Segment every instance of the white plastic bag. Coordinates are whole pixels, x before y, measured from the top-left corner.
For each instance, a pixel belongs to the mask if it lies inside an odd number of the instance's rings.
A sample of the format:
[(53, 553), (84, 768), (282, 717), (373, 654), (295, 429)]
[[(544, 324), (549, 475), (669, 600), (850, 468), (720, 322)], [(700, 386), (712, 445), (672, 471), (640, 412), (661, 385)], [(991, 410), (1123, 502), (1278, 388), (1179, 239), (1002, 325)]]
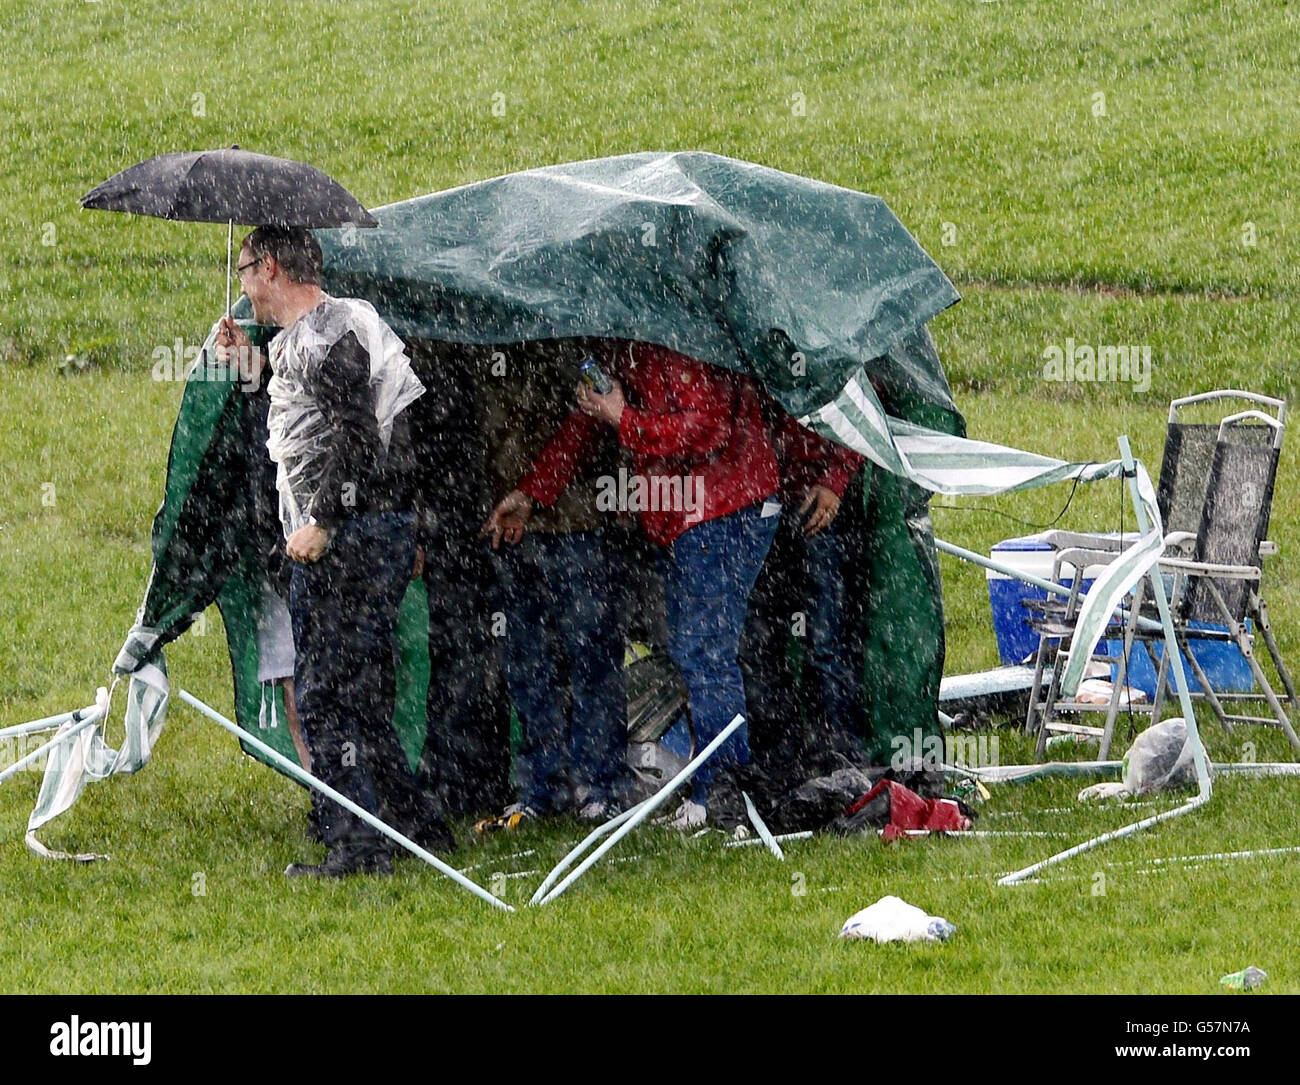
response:
[(842, 938), (873, 940), (879, 943), (898, 941), (908, 942), (925, 941), (946, 941), (956, 930), (955, 925), (940, 917), (934, 917), (894, 896), (885, 896), (872, 905), (860, 911), (846, 920), (839, 934)]
[(1139, 734), (1122, 760), (1122, 774), (1125, 789), (1133, 796), (1147, 795), (1165, 788), (1195, 785), (1196, 779), (1192, 750), (1184, 718), (1174, 717), (1156, 724)]

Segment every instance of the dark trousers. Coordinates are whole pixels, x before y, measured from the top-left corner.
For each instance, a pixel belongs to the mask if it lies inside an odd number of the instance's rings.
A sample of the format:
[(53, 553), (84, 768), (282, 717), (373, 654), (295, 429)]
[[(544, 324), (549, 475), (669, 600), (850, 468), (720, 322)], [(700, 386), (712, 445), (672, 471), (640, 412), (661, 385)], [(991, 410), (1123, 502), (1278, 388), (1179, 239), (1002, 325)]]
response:
[[(296, 646), (295, 693), (317, 778), (398, 830), (412, 836), (437, 812), (431, 797), (420, 794), (392, 723), (395, 686), (395, 630), (399, 606), (408, 584), (414, 560), (414, 513), (385, 511), (342, 520), (321, 560), (313, 564), (293, 564), (290, 588), (290, 609)], [(332, 801), (323, 802), (324, 840), (328, 846), (378, 846), (385, 838), (370, 826)]]
[(449, 815), (477, 815), (498, 810), (510, 800), (510, 705), (497, 661), (497, 646), (491, 632), (496, 608), (493, 565), (476, 536), (481, 516), (471, 522), (435, 536), (427, 545), (424, 579), (428, 599), (430, 676), (427, 704), (428, 732), (418, 776), (421, 787), (439, 795)]
[[(862, 553), (856, 541), (856, 520), (844, 513), (814, 537), (804, 536), (797, 507), (788, 507), (752, 595), (741, 651), (754, 756), (762, 763), (784, 769), (799, 765), (811, 770), (833, 752), (848, 752), (862, 747), (865, 727), (862, 697), (861, 601), (853, 598), (853, 565)], [(791, 636), (802, 649), (802, 669), (798, 674), (790, 659)]]
[(551, 535), (531, 532), (517, 545), (506, 544), (497, 552), (501, 605), (508, 621), (500, 642), (502, 663), (511, 697), (522, 726), (523, 741), (513, 768), (517, 799), (541, 813), (559, 810), (570, 800), (575, 806), (613, 799), (626, 763), (626, 687), (623, 666), (623, 647), (613, 589), (619, 573), (602, 531)]

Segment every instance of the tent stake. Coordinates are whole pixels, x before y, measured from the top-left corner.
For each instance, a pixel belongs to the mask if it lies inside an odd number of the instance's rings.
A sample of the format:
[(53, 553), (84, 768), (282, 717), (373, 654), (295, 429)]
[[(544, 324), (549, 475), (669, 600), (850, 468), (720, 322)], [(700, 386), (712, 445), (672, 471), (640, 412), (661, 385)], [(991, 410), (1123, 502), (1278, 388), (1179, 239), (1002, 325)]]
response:
[(300, 783), (310, 787), (336, 802), (390, 839), (412, 853), (467, 890), (496, 907), (511, 913), (515, 909), (475, 883), (352, 801), (308, 773), (268, 745), (241, 729), (234, 723), (183, 689), (179, 689), (177, 696), (217, 724), (271, 759), (274, 764)]

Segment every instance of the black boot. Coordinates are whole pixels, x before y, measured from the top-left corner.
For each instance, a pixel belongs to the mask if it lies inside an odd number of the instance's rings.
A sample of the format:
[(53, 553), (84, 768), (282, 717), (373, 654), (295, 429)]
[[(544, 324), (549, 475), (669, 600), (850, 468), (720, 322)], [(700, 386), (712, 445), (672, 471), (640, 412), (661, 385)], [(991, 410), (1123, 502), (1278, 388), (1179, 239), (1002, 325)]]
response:
[(317, 843), (323, 843), (325, 838), (325, 821), (323, 801), (319, 794), (313, 790), (311, 794), (311, 798), (305, 835), (310, 842)]
[(342, 878), (354, 874), (371, 874), (390, 875), (394, 872), (388, 850), (380, 846), (368, 844), (364, 845), (338, 845), (330, 849), (324, 861), (316, 865), (300, 863), (289, 864), (284, 873), (288, 877)]

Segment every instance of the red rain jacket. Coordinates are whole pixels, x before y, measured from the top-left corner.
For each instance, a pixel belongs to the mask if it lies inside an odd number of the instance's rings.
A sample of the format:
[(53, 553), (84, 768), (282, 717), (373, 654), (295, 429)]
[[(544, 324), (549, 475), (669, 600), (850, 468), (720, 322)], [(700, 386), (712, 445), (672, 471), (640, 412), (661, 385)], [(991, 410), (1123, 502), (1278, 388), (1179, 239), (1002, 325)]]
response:
[[(608, 341), (597, 351), (603, 368), (622, 383), (627, 404), (618, 429), (619, 443), (633, 453), (634, 475), (647, 482), (653, 508), (633, 497), (628, 506), (639, 512), (646, 535), (656, 544), (669, 545), (693, 524), (727, 515), (778, 493), (780, 482), (778, 466), (753, 383), (744, 376), (719, 369), (658, 345)], [(519, 483), (517, 488), (545, 506), (553, 503), (596, 447), (598, 434), (606, 424), (576, 410), (571, 413)], [(669, 492), (657, 480), (680, 479), (676, 491), (690, 501), (655, 501), (652, 496)]]

